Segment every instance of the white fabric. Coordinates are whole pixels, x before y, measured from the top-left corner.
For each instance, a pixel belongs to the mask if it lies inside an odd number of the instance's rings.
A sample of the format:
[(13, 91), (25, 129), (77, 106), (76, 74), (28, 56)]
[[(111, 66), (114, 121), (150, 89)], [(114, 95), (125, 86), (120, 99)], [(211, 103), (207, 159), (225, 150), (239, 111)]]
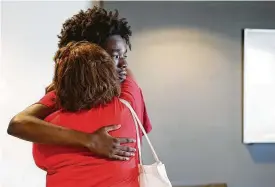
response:
[[(139, 179), (140, 187), (172, 187), (172, 185), (168, 178), (166, 171), (165, 166), (159, 159), (157, 155), (145, 130), (134, 110), (131, 106), (126, 100), (120, 99), (120, 100), (130, 111), (133, 117), (136, 128), (137, 134), (137, 142), (139, 154), (139, 158), (140, 162), (139, 169), (140, 173), (139, 174)], [(155, 160), (155, 163), (151, 165), (144, 165), (142, 164), (141, 145), (140, 137), (139, 128), (141, 129), (147, 141), (152, 152), (153, 156)]]

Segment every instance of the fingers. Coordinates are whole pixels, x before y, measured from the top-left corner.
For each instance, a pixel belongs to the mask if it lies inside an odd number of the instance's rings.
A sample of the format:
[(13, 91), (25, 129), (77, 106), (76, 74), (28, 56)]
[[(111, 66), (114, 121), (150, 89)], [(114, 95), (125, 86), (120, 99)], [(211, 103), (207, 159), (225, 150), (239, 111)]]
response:
[[(133, 138), (113, 138), (113, 142), (116, 144), (121, 144), (130, 143), (134, 143), (137, 141)], [(121, 128), (121, 125), (108, 125), (110, 126), (106, 126), (100, 129), (104, 129), (107, 133), (111, 131), (117, 130)]]
[(111, 159), (120, 160), (129, 160), (129, 158), (135, 156), (136, 149), (132, 147), (127, 146), (123, 146), (119, 144), (122, 143), (126, 143), (135, 142), (135, 140), (130, 138), (114, 138), (113, 150), (112, 152)]
[(127, 156), (129, 152), (130, 155), (128, 156), (133, 156), (135, 155), (131, 155), (136, 152), (136, 149), (132, 147), (127, 146), (123, 146), (119, 145), (121, 146), (117, 146), (117, 151), (122, 154), (118, 154), (121, 156), (126, 156), (120, 152), (124, 152), (127, 153)]
[(102, 128), (97, 131), (97, 134), (100, 140), (101, 141), (97, 144), (99, 145), (96, 149), (92, 149), (94, 152), (94, 150), (98, 151), (97, 155), (98, 154), (113, 160), (120, 160), (122, 161), (129, 160), (129, 157), (135, 156), (136, 149), (132, 147), (121, 145), (122, 144), (128, 143), (132, 143), (136, 142), (136, 140), (132, 138), (115, 138), (109, 135), (108, 132), (113, 131), (118, 129), (122, 126), (120, 125), (109, 125), (111, 126), (106, 126)]
[(126, 157), (114, 155), (110, 157), (110, 159), (123, 161), (127, 161), (131, 158), (127, 157)]
[(113, 155), (110, 156), (111, 159), (120, 160), (129, 160), (131, 156), (132, 157), (135, 156), (135, 151), (137, 150), (131, 147), (125, 146), (117, 146), (113, 152)]
[(116, 138), (115, 141), (116, 139), (117, 143), (122, 144), (130, 143), (134, 143), (137, 141), (135, 139), (131, 138)]
[(118, 151), (117, 150), (116, 156), (129, 157), (135, 156), (135, 153), (131, 152), (121, 151), (122, 150)]
[(113, 130), (118, 130), (121, 126), (122, 125), (111, 125), (109, 126), (103, 127), (106, 132), (115, 131)]

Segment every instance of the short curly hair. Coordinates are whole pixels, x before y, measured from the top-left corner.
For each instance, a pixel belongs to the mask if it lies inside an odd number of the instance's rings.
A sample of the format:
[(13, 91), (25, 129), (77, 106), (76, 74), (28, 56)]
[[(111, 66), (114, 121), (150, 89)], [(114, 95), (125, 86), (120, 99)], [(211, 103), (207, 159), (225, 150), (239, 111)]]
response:
[(120, 85), (118, 75), (116, 71), (115, 65), (110, 55), (103, 49), (97, 45), (87, 42), (81, 41), (83, 42), (71, 42), (59, 50), (58, 57), (58, 61), (56, 62), (54, 80), (57, 99), (57, 106), (65, 111), (74, 112), (84, 109), (90, 109), (102, 105), (108, 104), (115, 96), (119, 96), (120, 92)]
[(117, 10), (108, 12), (105, 9), (94, 6), (91, 10), (90, 8), (85, 11), (81, 10), (79, 13), (68, 19), (67, 19), (63, 25), (60, 35), (58, 35), (59, 40), (58, 47), (60, 48), (66, 46), (69, 42), (76, 41), (76, 42), (85, 40), (89, 42), (94, 43), (102, 47), (108, 38), (113, 35), (120, 35), (125, 41), (130, 50), (131, 48), (130, 37), (132, 34), (131, 28), (128, 24), (126, 18), (119, 18), (119, 14)]

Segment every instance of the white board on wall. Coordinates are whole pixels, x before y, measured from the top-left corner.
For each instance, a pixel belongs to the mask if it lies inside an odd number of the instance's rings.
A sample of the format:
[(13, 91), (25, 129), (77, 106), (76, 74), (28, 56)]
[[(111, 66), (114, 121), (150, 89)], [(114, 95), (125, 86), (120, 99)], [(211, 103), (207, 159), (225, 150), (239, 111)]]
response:
[(243, 108), (243, 143), (275, 143), (275, 29), (244, 29), (244, 69)]

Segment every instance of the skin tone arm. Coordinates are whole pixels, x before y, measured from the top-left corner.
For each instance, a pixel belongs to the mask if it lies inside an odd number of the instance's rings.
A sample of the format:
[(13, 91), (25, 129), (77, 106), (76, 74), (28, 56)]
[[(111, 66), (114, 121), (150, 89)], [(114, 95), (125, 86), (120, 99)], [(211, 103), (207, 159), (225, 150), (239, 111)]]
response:
[(53, 109), (47, 107), (41, 104), (34, 104), (18, 114), (11, 120), (9, 126), (7, 130), (8, 134), (24, 140), (42, 144), (61, 145), (80, 147), (84, 147), (88, 149), (93, 153), (99, 156), (111, 159), (118, 160), (128, 160), (130, 156), (134, 156), (135, 149), (130, 147), (121, 145), (121, 144), (134, 142), (136, 140), (129, 138), (117, 138), (110, 136), (108, 132), (119, 129), (121, 125), (114, 125), (103, 127), (95, 132), (90, 134), (73, 130), (66, 128), (54, 125), (43, 120), (48, 115), (53, 112)]
[(79, 147), (80, 146), (85, 147), (87, 142), (89, 138), (86, 134), (79, 132), (67, 129), (59, 126), (55, 126), (45, 121), (41, 120), (53, 112), (51, 109), (41, 104), (35, 104), (28, 107), (23, 111), (16, 115), (10, 122), (7, 132), (11, 135), (27, 141), (44, 144), (68, 145)]

